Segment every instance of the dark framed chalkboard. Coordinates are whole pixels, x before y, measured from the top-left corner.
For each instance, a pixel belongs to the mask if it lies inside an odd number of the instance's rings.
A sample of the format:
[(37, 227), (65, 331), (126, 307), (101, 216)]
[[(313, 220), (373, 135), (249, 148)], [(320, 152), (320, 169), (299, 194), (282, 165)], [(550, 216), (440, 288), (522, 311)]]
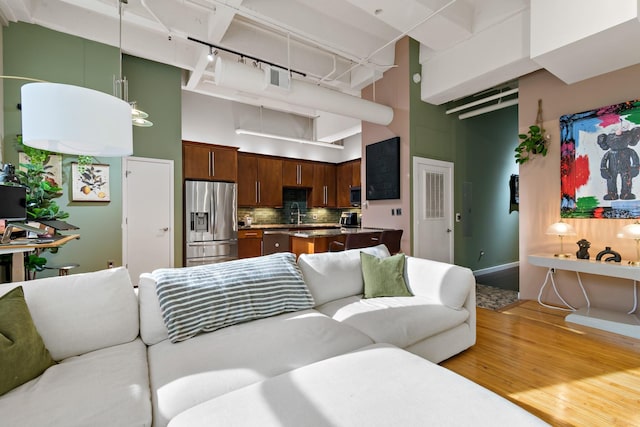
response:
[(400, 199), (400, 137), (395, 137), (377, 143), (371, 144), (366, 146), (366, 200), (373, 200)]

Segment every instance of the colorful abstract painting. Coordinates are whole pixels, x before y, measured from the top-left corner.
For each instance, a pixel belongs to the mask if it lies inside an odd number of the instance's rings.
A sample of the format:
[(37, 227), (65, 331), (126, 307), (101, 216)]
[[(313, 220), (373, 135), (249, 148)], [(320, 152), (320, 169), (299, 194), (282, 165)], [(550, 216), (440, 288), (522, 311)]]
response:
[(640, 100), (634, 100), (585, 112), (560, 116), (561, 144), (561, 217), (582, 218), (640, 218), (640, 158), (638, 154), (640, 137)]

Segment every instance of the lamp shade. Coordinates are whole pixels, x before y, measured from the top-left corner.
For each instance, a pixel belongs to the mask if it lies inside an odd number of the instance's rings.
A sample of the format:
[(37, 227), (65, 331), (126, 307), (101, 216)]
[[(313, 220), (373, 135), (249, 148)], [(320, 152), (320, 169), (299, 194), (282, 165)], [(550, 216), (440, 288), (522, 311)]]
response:
[(640, 239), (640, 223), (636, 222), (635, 223), (629, 224), (623, 227), (618, 235), (618, 236), (622, 238), (633, 239)]
[(576, 235), (576, 230), (569, 224), (561, 221), (553, 224), (548, 227), (545, 234), (551, 235), (564, 236)]
[(31, 83), (23, 85), (21, 90), (22, 104), (22, 131), (23, 143), (28, 146), (49, 151), (68, 154), (109, 157), (121, 157), (133, 154), (131, 116), (131, 106), (126, 102), (109, 94), (77, 86), (53, 83)]

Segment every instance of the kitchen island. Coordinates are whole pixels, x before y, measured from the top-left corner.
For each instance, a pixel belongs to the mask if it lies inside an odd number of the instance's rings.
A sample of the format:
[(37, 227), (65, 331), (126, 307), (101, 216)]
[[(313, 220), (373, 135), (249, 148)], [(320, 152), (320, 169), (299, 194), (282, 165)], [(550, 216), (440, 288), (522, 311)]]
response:
[(339, 229), (328, 229), (301, 231), (290, 232), (290, 251), (298, 256), (303, 253), (311, 253), (328, 252), (333, 241), (344, 245), (349, 234), (359, 234), (365, 239), (369, 238), (371, 242), (370, 246), (375, 246), (378, 242), (382, 229), (360, 228), (341, 228)]
[[(337, 242), (344, 245), (349, 234), (360, 234), (364, 239), (371, 238), (371, 247), (377, 244), (382, 229), (372, 228), (344, 228), (337, 224), (256, 224), (239, 228), (239, 247), (243, 248), (243, 237), (249, 233), (259, 233), (253, 236), (254, 241), (259, 238), (263, 250), (258, 251), (257, 247), (251, 251), (247, 251), (245, 255), (240, 257), (255, 256), (276, 252), (291, 252), (298, 256), (303, 253), (316, 253), (329, 251), (332, 242)], [(288, 245), (284, 245), (283, 238), (288, 240)]]

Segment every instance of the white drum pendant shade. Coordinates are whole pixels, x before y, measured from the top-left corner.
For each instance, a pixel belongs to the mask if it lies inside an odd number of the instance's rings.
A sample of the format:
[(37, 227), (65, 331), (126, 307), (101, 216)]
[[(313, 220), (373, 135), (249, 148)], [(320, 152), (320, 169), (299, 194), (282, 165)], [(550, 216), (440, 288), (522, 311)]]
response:
[(131, 107), (127, 102), (108, 94), (90, 89), (71, 85), (51, 83), (32, 83), (23, 85), (21, 90), (22, 118), (22, 131), (23, 143), (28, 146), (49, 151), (68, 154), (107, 157), (121, 157), (133, 155), (131, 115)]

